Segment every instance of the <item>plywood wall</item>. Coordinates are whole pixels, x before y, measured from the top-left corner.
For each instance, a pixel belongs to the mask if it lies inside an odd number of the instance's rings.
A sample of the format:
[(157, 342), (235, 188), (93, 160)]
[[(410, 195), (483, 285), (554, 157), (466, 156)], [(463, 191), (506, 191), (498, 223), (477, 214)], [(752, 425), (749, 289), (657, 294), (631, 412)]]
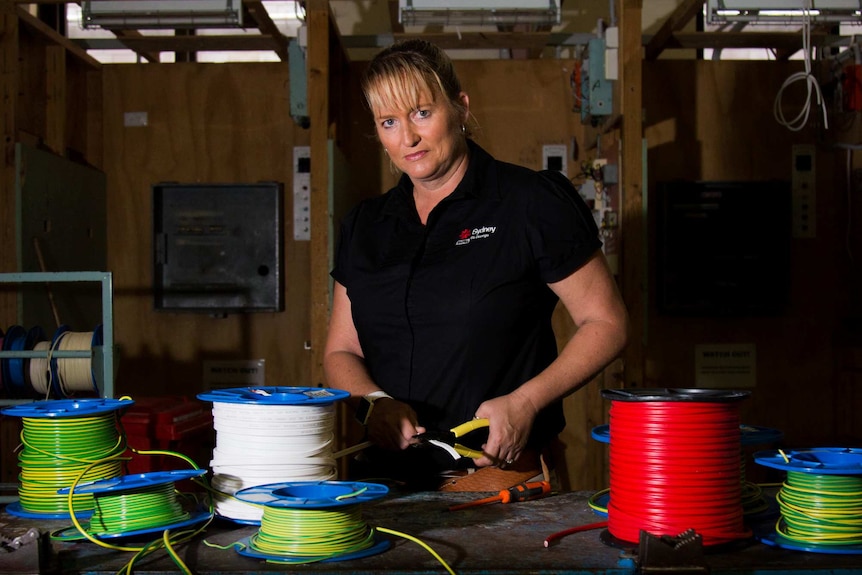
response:
[[(204, 390), (201, 367), (206, 360), (265, 360), (266, 385), (308, 385), (308, 352), (304, 343), (309, 339), (308, 299), (309, 243), (292, 240), (292, 170), (293, 146), (308, 145), (308, 132), (297, 127), (289, 114), (288, 64), (266, 63), (258, 64), (227, 64), (121, 65), (104, 67), (104, 91), (105, 169), (108, 175), (108, 262), (114, 277), (115, 301), (115, 335), (118, 347), (117, 392), (133, 395), (193, 394)], [(199, 313), (154, 312), (152, 292), (152, 211), (151, 186), (157, 182), (202, 183), (240, 183), (274, 181), (285, 183), (284, 215), (285, 229), (284, 261), (285, 311), (278, 313), (258, 313), (213, 317)], [(125, 126), (124, 115), (130, 112), (146, 114), (146, 126)]]
[[(646, 379), (652, 387), (692, 387), (695, 379), (694, 347), (699, 344), (755, 344), (757, 353), (756, 382), (743, 406), (744, 422), (781, 430), (790, 446), (829, 444), (848, 438), (839, 436), (839, 427), (850, 423), (835, 416), (842, 403), (853, 398), (838, 392), (837, 349), (847, 319), (854, 315), (848, 304), (852, 295), (849, 275), (853, 267), (845, 249), (848, 240), (847, 198), (844, 173), (845, 154), (834, 145), (847, 135), (837, 116), (832, 114), (830, 130), (818, 129), (820, 109), (812, 99), (810, 120), (803, 130), (791, 131), (774, 120), (773, 105), (783, 82), (802, 67), (798, 62), (702, 62), (661, 61), (644, 63), (644, 88), (645, 132), (648, 148), (649, 200), (654, 207), (656, 182), (669, 179), (734, 180), (791, 179), (793, 144), (816, 145), (816, 181), (817, 231), (815, 239), (792, 239), (789, 302), (784, 312), (774, 317), (669, 317), (658, 314), (655, 302), (655, 210), (650, 210), (650, 294), (648, 298)], [(781, 98), (788, 117), (794, 117), (803, 108), (805, 83), (793, 85)], [(735, 233), (755, 236), (756, 230), (739, 229)], [(856, 426), (856, 441), (862, 440), (862, 431)]]

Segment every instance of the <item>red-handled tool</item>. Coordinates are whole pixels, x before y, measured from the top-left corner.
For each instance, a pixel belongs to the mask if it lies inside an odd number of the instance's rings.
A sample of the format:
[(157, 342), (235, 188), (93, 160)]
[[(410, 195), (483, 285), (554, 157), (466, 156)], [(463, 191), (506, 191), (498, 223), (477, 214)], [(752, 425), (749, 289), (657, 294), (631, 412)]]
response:
[(537, 482), (526, 482), (500, 491), (497, 495), (462, 504), (455, 505), (449, 507), (449, 511), (453, 511), (481, 505), (499, 502), (504, 503), (517, 502), (537, 499), (546, 495), (551, 491), (550, 483), (546, 481), (541, 481)]

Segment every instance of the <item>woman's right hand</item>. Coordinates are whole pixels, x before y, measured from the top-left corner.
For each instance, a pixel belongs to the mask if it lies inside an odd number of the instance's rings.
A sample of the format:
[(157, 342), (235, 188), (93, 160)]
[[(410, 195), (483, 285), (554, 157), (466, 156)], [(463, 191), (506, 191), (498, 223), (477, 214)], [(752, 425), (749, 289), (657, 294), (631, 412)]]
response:
[(376, 445), (382, 448), (394, 451), (403, 450), (418, 442), (414, 436), (426, 432), (425, 428), (418, 425), (416, 412), (407, 404), (392, 398), (381, 398), (376, 400), (367, 425), (368, 438)]

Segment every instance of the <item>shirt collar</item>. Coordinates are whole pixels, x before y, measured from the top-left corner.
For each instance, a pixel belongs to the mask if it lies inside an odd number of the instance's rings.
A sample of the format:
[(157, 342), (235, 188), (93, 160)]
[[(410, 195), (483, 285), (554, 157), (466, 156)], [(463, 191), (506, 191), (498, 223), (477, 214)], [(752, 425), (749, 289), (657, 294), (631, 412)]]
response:
[[(498, 197), (497, 175), (492, 156), (468, 137), (467, 142), (470, 156), (466, 173), (454, 191), (442, 201), (446, 202), (463, 198), (479, 198)], [(396, 186), (391, 189), (382, 215), (394, 215), (400, 217), (412, 217), (416, 216), (415, 206), (412, 195), (413, 183), (406, 174), (402, 174)]]

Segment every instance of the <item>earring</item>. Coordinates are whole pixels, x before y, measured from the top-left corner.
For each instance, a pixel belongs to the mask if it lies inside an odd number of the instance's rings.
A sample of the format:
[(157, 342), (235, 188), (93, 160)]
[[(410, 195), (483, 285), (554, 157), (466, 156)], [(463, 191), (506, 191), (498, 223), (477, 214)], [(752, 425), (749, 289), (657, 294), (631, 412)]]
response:
[(466, 127), (463, 123), (461, 126), (461, 132), (462, 136), (466, 136)]

